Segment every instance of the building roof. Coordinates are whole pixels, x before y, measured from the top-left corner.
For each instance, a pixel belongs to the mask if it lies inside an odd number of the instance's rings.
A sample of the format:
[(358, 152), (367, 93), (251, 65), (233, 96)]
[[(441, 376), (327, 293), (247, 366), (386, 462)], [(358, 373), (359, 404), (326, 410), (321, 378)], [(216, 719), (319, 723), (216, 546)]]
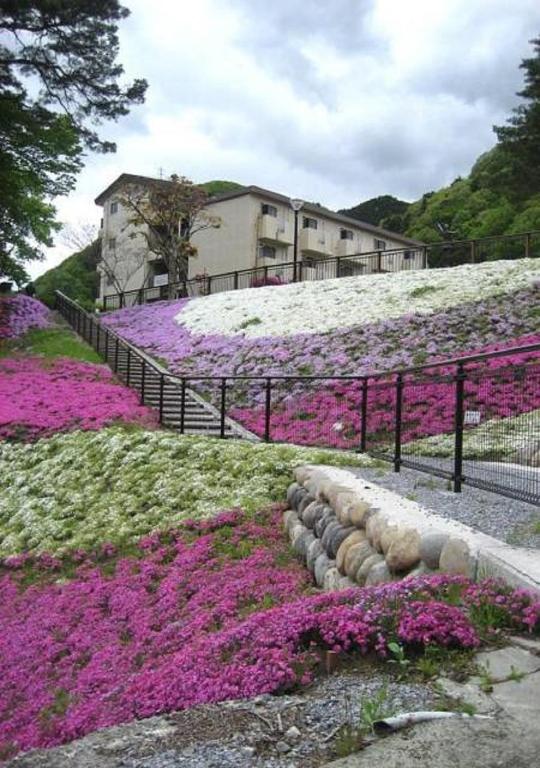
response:
[[(302, 211), (325, 217), (343, 224), (362, 229), (382, 238), (387, 237), (404, 244), (418, 247), (424, 244), (421, 242), (361, 220), (341, 214), (318, 204), (308, 202), (304, 202)], [(214, 204), (248, 195), (254, 195), (272, 201), (283, 203), (289, 205), (291, 197), (253, 185), (248, 185), (235, 190), (210, 197), (208, 202)], [(137, 183), (142, 184), (150, 182), (155, 183), (160, 182), (166, 185), (168, 181), (150, 177), (123, 173), (95, 198), (95, 203), (101, 206), (119, 188), (128, 183)]]

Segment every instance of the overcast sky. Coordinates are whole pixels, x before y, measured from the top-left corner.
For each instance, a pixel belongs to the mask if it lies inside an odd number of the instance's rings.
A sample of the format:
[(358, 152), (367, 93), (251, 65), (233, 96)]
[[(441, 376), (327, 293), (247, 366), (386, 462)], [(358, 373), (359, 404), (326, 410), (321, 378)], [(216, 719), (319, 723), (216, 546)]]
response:
[[(101, 126), (101, 135), (118, 143), (116, 155), (89, 156), (73, 195), (56, 202), (62, 222), (99, 222), (100, 212), (92, 200), (122, 172), (152, 175), (179, 173), (198, 181), (225, 179), (257, 185), (336, 208), (347, 207), (379, 194), (391, 194), (410, 201), (467, 173), (476, 157), (495, 143), (491, 125), (503, 123), (517, 102), (515, 94), (523, 82), (518, 63), (531, 51), (528, 40), (540, 33), (540, 0), (200, 0), (124, 0), (132, 14), (121, 26), (121, 58), (128, 78), (145, 77), (149, 83), (146, 102), (118, 123)], [(32, 266), (33, 277), (59, 262), (70, 251), (60, 244), (48, 252), (46, 261)]]

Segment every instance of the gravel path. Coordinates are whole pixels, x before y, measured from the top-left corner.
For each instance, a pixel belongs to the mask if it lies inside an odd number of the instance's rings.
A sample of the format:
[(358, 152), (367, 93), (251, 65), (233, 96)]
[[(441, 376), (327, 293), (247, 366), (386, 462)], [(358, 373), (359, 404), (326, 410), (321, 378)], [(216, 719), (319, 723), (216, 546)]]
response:
[(404, 468), (396, 474), (390, 466), (387, 468), (348, 468), (354, 475), (375, 483), (402, 496), (416, 501), (422, 506), (444, 517), (455, 519), (477, 530), (513, 545), (532, 548), (540, 548), (540, 510), (534, 505), (508, 498), (469, 486), (464, 486), (461, 493), (455, 493), (448, 488), (448, 481), (413, 470)]
[(398, 713), (432, 708), (436, 697), (429, 685), (399, 681), (384, 673), (382, 667), (366, 659), (360, 659), (330, 676), (322, 675), (314, 684), (295, 695), (263, 695), (251, 700), (226, 702), (200, 707), (102, 730), (63, 746), (47, 750), (35, 750), (19, 756), (6, 764), (6, 768), (158, 768), (316, 768), (336, 757), (335, 740), (337, 728), (348, 723), (358, 724), (362, 703), (373, 699), (381, 690), (385, 691), (385, 706)]

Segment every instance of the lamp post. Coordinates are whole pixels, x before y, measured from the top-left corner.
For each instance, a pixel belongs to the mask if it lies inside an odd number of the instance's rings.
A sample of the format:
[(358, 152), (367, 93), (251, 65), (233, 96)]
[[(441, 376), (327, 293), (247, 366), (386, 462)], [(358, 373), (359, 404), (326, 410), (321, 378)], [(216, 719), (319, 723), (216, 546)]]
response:
[(293, 260), (293, 282), (297, 282), (297, 273), (298, 251), (298, 214), (304, 205), (304, 201), (297, 199), (290, 199), (290, 205), (294, 212), (294, 237)]

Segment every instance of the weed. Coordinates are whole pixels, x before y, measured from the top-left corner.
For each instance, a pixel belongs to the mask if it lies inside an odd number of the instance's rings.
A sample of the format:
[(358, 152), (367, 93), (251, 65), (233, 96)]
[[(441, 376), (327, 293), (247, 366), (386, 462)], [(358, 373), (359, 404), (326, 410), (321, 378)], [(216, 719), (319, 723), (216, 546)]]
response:
[(486, 662), (486, 666), (478, 666), (478, 675), (480, 682), (480, 689), (485, 693), (489, 693), (493, 691), (493, 678), (490, 672), (489, 667), (489, 662)]
[(395, 712), (389, 703), (388, 688), (386, 684), (376, 695), (363, 701), (361, 705), (360, 718), (360, 728), (370, 733), (374, 733), (374, 725), (377, 721), (390, 716)]
[(508, 680), (519, 682), (525, 678), (526, 674), (527, 673), (522, 672), (512, 665), (510, 673), (508, 677)]
[(409, 659), (406, 658), (404, 649), (404, 647), (395, 642), (388, 643), (388, 648), (393, 657), (394, 658), (388, 659), (388, 663), (397, 665), (399, 672), (399, 679), (405, 676), (411, 663)]
[(251, 326), (257, 325), (262, 323), (262, 320), (258, 317), (254, 317), (248, 319), (244, 321), (238, 326), (239, 330), (242, 330), (247, 328)]
[(430, 285), (421, 285), (409, 292), (409, 296), (412, 298), (420, 298), (427, 295), (442, 289), (440, 286)]

